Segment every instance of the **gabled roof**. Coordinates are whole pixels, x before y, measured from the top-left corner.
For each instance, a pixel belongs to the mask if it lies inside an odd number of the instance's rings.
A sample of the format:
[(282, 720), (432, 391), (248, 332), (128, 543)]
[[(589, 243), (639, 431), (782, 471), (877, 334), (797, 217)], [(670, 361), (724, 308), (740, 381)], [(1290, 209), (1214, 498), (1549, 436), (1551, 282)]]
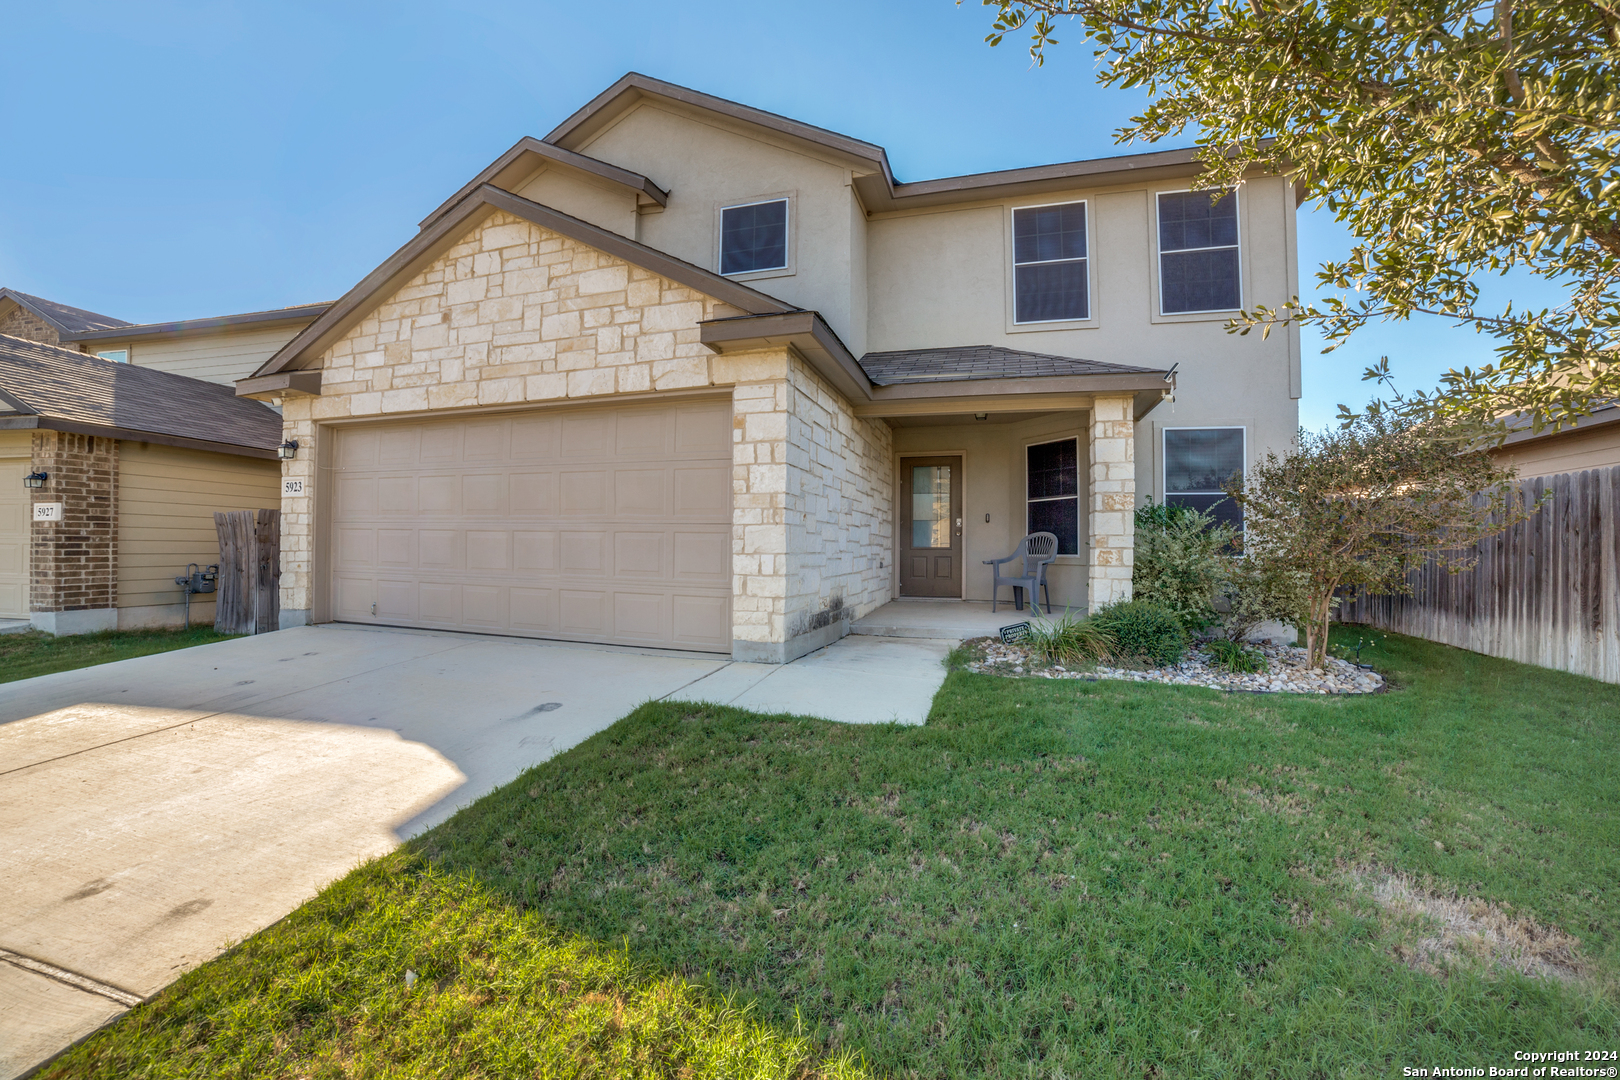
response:
[(915, 383), (1024, 378), (1111, 375), (1147, 375), (1163, 380), (1167, 373), (1162, 370), (1016, 350), (1003, 347), (982, 345), (974, 346), (871, 352), (860, 357), (858, 362), (875, 386)]
[(454, 244), (478, 222), (501, 210), (679, 283), (752, 314), (778, 313), (793, 310), (792, 306), (739, 283), (582, 220), (486, 184), (479, 187), (398, 250), (261, 366), (251, 378), (238, 382), (237, 393), (271, 393), (283, 387), (265, 381), (267, 377), (305, 368), (390, 294)]
[(855, 186), (867, 211), (894, 210), (988, 198), (1124, 182), (1196, 176), (1201, 170), (1196, 148), (1163, 150), (906, 183), (896, 181), (884, 147), (789, 118), (631, 71), (547, 134), (543, 142), (576, 151), (584, 149), (593, 137), (641, 102), (661, 100), (701, 110), (774, 133), (820, 154), (843, 159), (855, 172)]
[(22, 338), (0, 335), (0, 429), (47, 429), (188, 447), (273, 460), (282, 438), (282, 420), (275, 411), (258, 402), (236, 398), (230, 388), (160, 370), (116, 362)]
[(0, 300), (10, 300), (27, 309), (50, 325), (64, 339), (80, 332), (101, 330), (131, 325), (126, 321), (58, 303), (8, 288), (0, 288)]
[(509, 190), (543, 165), (559, 166), (586, 175), (635, 197), (638, 206), (667, 205), (669, 193), (641, 174), (526, 136), (422, 220), (419, 227), (426, 228), (478, 187), (486, 183)]
[(128, 338), (148, 338), (181, 337), (244, 326), (261, 326), (313, 320), (330, 307), (331, 301), (240, 314), (145, 324), (121, 324), (115, 328), (62, 334), (62, 341), (75, 341), (122, 340)]

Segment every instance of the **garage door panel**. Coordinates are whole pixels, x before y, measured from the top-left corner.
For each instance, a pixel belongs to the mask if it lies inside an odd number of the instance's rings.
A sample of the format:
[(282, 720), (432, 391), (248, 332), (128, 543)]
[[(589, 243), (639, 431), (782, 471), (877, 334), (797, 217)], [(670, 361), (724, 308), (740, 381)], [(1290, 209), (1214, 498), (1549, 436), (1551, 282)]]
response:
[(418, 482), (414, 475), (378, 477), (376, 483), (376, 507), (379, 514), (409, 517), (415, 517), (418, 512), (417, 490)]
[(426, 623), (453, 627), (461, 622), (460, 589), (458, 585), (435, 581), (418, 582), (416, 591), (417, 605), (417, 618)]
[(491, 514), (504, 515), (506, 510), (504, 498), (508, 481), (504, 474), (468, 474), (462, 480), (462, 511), (468, 514)]
[(571, 516), (605, 516), (609, 503), (610, 473), (606, 470), (594, 470), (588, 471), (570, 470), (562, 473), (559, 479), (560, 497), (559, 513)]
[(608, 593), (604, 590), (560, 589), (558, 593), (558, 627), (561, 632), (604, 638), (610, 636)]
[(513, 461), (540, 460), (556, 460), (559, 455), (560, 424), (555, 417), (537, 418), (514, 419), (511, 426), (510, 451)]
[(730, 538), (729, 530), (683, 531), (672, 534), (673, 560), (672, 576), (679, 581), (692, 584), (707, 583), (717, 586), (729, 586)]
[(551, 531), (518, 531), (514, 536), (514, 569), (518, 571), (551, 571), (557, 568), (558, 533)]
[(510, 499), (509, 505), (511, 513), (518, 516), (545, 516), (555, 512), (555, 503), (556, 476), (554, 472), (524, 471), (511, 474), (508, 480)]
[(511, 569), (511, 533), (505, 530), (470, 530), (466, 538), (466, 566), (469, 571), (506, 571)]
[(417, 513), (424, 515), (440, 515), (457, 513), (459, 509), (459, 494), (463, 480), (459, 476), (440, 474), (418, 477), (416, 486), (417, 498)]
[(613, 596), (614, 614), (614, 636), (623, 640), (646, 643), (667, 640), (669, 636), (666, 609), (667, 597), (661, 593), (647, 593), (616, 591)]
[(561, 559), (559, 569), (565, 574), (598, 574), (606, 568), (607, 562), (605, 554), (607, 536), (602, 532), (585, 532), (569, 531), (561, 534)]
[(468, 626), (492, 629), (503, 629), (509, 621), (506, 602), (506, 589), (500, 586), (486, 585), (462, 585), (461, 589), (462, 621)]
[(706, 403), (680, 407), (674, 410), (674, 451), (683, 455), (721, 456), (730, 459), (732, 439), (732, 413), (728, 403)]
[(614, 534), (614, 575), (643, 578), (667, 578), (669, 573), (664, 556), (666, 536), (664, 532), (638, 532), (620, 531)]
[(416, 421), (339, 432), (333, 517), (333, 613), (337, 619), (719, 651), (730, 648), (731, 418), (729, 402), (697, 402), (675, 406), (643, 405), (460, 420)]
[(712, 518), (726, 513), (730, 501), (731, 471), (729, 464), (723, 467), (678, 467), (673, 470), (673, 479), (670, 487), (673, 493), (673, 513), (680, 518)]
[(730, 635), (729, 598), (725, 596), (677, 594), (672, 597), (672, 640), (675, 644), (698, 648), (723, 648), (730, 650)]
[(669, 516), (665, 495), (669, 485), (669, 478), (666, 468), (652, 469), (616, 469), (613, 476), (614, 508), (615, 516), (660, 518)]

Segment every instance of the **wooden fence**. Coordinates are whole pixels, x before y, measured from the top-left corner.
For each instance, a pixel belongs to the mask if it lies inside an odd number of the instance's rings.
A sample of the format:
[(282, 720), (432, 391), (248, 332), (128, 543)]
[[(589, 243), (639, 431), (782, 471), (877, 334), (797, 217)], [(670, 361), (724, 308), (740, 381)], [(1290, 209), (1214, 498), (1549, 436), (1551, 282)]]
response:
[(1620, 683), (1620, 466), (1517, 481), (1515, 496), (1521, 507), (1550, 492), (1540, 511), (1523, 522), (1475, 546), (1478, 562), (1472, 570), (1452, 574), (1431, 564), (1412, 575), (1413, 595), (1358, 596), (1340, 606), (1341, 621), (1367, 624), (1488, 654)]
[(215, 629), (221, 633), (252, 634), (273, 631), (279, 628), (279, 509), (261, 509), (256, 511), (216, 512), (214, 516), (218, 535), (220, 552)]

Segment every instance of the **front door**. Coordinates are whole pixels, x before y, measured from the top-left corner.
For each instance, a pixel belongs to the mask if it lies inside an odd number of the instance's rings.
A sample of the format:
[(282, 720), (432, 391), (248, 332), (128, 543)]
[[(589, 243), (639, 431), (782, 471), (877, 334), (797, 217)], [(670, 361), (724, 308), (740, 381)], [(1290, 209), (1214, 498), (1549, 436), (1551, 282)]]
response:
[(901, 513), (900, 594), (909, 597), (961, 597), (962, 514), (962, 463), (960, 457), (903, 458), (900, 509)]

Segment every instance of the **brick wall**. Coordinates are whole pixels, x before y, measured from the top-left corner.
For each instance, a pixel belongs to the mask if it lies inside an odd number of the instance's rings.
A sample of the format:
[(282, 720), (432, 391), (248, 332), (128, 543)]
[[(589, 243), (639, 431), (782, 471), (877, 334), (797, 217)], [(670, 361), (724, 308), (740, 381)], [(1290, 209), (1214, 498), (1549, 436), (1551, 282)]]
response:
[(31, 610), (41, 613), (116, 608), (117, 578), (117, 442), (107, 438), (47, 431), (34, 431), (32, 445), (32, 469), (48, 473), (47, 486), (34, 492), (34, 502), (63, 502), (64, 521), (31, 526), (32, 540)]
[(60, 345), (59, 335), (55, 329), (26, 308), (18, 306), (0, 320), (0, 334), (38, 341), (54, 346)]

